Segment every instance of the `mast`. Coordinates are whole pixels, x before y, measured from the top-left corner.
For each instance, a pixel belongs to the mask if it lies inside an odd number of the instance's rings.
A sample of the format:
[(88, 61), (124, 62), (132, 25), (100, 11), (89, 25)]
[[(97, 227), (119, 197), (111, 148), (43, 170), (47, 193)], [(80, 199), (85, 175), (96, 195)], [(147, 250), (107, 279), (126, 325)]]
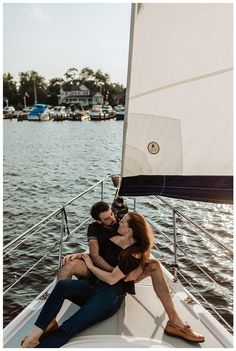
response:
[[(126, 93), (126, 97), (125, 102), (126, 100), (125, 109), (124, 123), (123, 130), (123, 141), (125, 140), (126, 140), (127, 127), (128, 123), (128, 112), (129, 106), (130, 86), (131, 69), (132, 59), (133, 47), (134, 27), (135, 17), (137, 5), (136, 3), (133, 3), (131, 9), (131, 14), (130, 35), (129, 50), (128, 65), (127, 76)], [(125, 143), (123, 142), (122, 147), (122, 157), (121, 172), (121, 176), (123, 176), (124, 160), (125, 156), (124, 152), (125, 148)]]
[(34, 103), (37, 104), (37, 94), (36, 87), (35, 78), (33, 78), (33, 82), (34, 94)]

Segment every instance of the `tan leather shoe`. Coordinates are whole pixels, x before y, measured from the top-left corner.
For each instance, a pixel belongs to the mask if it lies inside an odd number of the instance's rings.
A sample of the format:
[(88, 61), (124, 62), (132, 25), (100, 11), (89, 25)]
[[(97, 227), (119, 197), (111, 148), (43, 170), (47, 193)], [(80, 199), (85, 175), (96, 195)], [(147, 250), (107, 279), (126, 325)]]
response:
[(164, 330), (165, 333), (172, 336), (176, 336), (186, 340), (188, 341), (200, 343), (205, 341), (205, 337), (196, 332), (187, 324), (186, 323), (185, 327), (181, 328), (174, 324), (168, 321)]

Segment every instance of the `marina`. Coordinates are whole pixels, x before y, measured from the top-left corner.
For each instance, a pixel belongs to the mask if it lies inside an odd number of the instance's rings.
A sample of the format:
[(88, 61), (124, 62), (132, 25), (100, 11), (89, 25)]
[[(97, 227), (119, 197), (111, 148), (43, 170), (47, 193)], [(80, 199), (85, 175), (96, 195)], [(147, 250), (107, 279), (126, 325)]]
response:
[[(114, 109), (109, 105), (96, 105), (89, 109), (77, 108), (72, 111), (71, 109), (64, 106), (60, 106), (50, 107), (44, 104), (35, 104), (35, 107), (29, 108), (29, 112), (25, 112), (24, 110), (18, 110), (7, 113), (3, 112), (3, 119), (16, 119), (19, 121), (27, 120), (40, 122), (41, 121), (62, 121), (69, 120), (73, 121), (96, 120), (96, 121), (103, 120), (113, 119), (120, 120), (124, 120), (125, 108), (120, 104), (118, 108), (114, 107)], [(39, 113), (39, 108), (41, 110)]]

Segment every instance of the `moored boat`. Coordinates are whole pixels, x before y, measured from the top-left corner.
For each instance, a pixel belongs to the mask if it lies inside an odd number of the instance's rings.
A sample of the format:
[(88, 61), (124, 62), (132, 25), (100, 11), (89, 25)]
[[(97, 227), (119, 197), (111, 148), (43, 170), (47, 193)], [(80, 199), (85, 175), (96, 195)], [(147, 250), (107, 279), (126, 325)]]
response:
[(44, 104), (34, 104), (32, 110), (29, 112), (28, 117), (28, 121), (49, 121), (50, 119), (50, 111), (48, 107), (48, 105)]
[(102, 106), (102, 109), (105, 114), (106, 119), (109, 119), (114, 117), (114, 111), (112, 107), (112, 106), (106, 104)]
[(125, 114), (125, 107), (122, 105), (117, 105), (115, 108), (115, 116), (116, 120), (124, 120)]
[(68, 115), (68, 113), (65, 106), (55, 106), (51, 112), (51, 117), (53, 121), (62, 121), (66, 119), (67, 119)]
[(75, 121), (85, 121), (90, 119), (90, 116), (88, 111), (82, 110), (81, 110), (78, 109), (73, 112), (71, 112), (69, 118), (68, 116), (68, 120)]
[(101, 105), (94, 105), (91, 110), (90, 115), (90, 119), (96, 121), (102, 120), (107, 119), (105, 118), (109, 115), (108, 114), (104, 112)]

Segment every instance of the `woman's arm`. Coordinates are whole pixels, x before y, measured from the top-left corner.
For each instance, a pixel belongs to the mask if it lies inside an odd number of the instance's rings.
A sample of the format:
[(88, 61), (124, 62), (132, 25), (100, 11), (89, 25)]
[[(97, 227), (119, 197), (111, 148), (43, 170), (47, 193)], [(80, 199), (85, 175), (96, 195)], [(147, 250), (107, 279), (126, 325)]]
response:
[(113, 285), (126, 276), (121, 272), (121, 271), (118, 266), (115, 267), (112, 272), (108, 272), (101, 269), (95, 266), (94, 265), (89, 255), (83, 253), (82, 256), (89, 270), (101, 280), (111, 285)]

